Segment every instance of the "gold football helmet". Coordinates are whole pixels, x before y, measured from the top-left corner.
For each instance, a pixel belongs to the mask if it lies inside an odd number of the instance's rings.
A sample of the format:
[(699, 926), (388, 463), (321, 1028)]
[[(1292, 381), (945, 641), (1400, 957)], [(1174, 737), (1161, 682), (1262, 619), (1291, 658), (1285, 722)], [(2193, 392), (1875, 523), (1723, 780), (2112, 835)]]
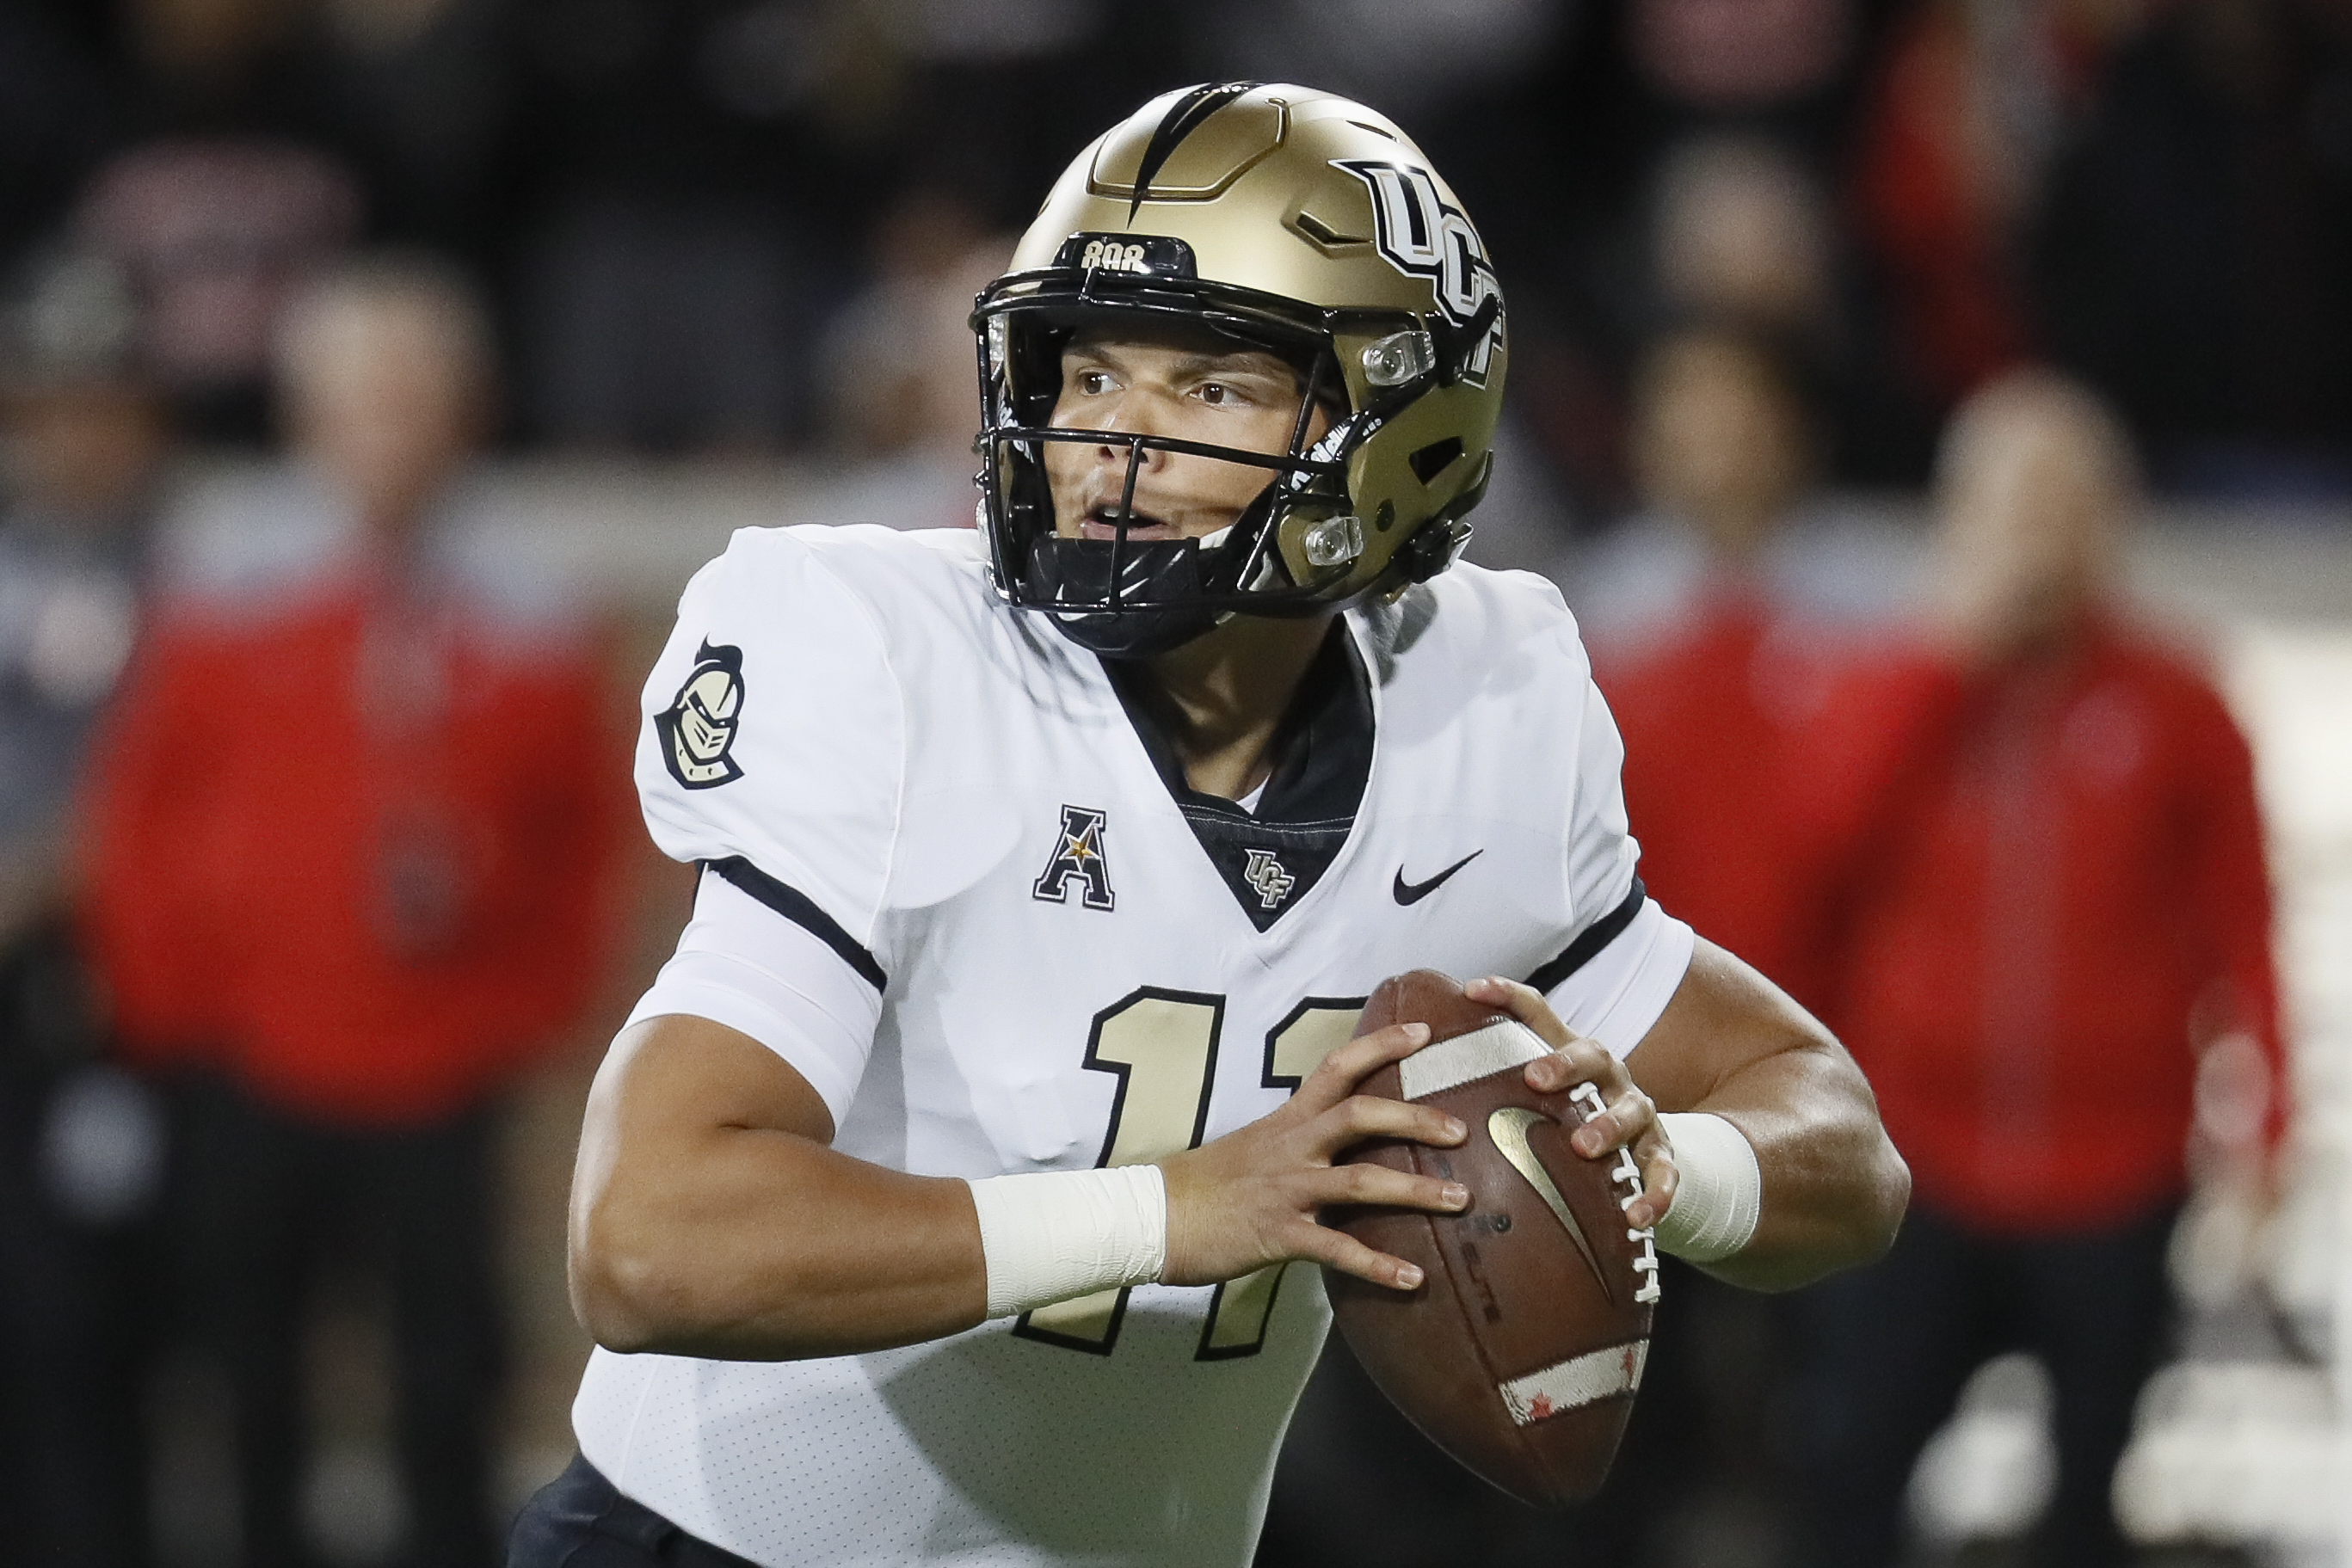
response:
[[(1108, 656), (1143, 656), (1182, 644), (1231, 614), (1318, 614), (1435, 574), (1457, 558), (1487, 482), (1506, 357), (1501, 293), (1478, 234), (1420, 150), (1386, 117), (1344, 98), (1297, 86), (1226, 82), (1162, 94), (1097, 140), (1067, 168), (1019, 246), (1011, 270), (980, 295), (974, 315), (982, 400), (982, 507), (996, 588), (1012, 603), (1048, 611), (1072, 639)], [(1106, 432), (1054, 428), (1062, 349), (1075, 331), (1173, 318), (1284, 358), (1297, 370), (1305, 393), (1288, 452), (1268, 455), (1158, 436), (1110, 434), (1129, 448), (1128, 485), (1108, 539), (1058, 538), (1043, 454), (1048, 442), (1104, 443)], [(1267, 471), (1266, 487), (1230, 529), (1205, 539), (1129, 539), (1135, 475), (1152, 450), (1208, 456)], [(1328, 432), (1309, 444), (1310, 412), (1319, 403), (1332, 415)]]

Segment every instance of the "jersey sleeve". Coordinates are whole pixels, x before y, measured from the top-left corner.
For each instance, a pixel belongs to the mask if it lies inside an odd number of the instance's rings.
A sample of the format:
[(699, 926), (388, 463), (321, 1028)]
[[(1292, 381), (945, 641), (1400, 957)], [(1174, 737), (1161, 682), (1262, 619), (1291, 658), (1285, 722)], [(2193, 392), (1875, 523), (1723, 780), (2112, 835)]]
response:
[(1696, 940), (1690, 927), (1649, 900), (1636, 873), (1640, 849), (1630, 830), (1622, 788), (1623, 747), (1616, 725), (1587, 667), (1582, 670), (1582, 702), (1563, 870), (1577, 925), (1560, 953), (1528, 977), (1570, 1030), (1596, 1040), (1621, 1060), (1632, 1051), (1660, 1017), (1688, 968)]
[(880, 994), (803, 925), (785, 918), (716, 869), (701, 875), (693, 915), (671, 956), (623, 1027), (664, 1015), (685, 1014), (718, 1021), (755, 1040), (792, 1065), (824, 1102), (836, 1131), (842, 1126), (865, 1070), (880, 1012)]
[(788, 531), (745, 529), (687, 586), (675, 629), (645, 686), (635, 770), (646, 822), (657, 846), (673, 859), (706, 863), (737, 889), (818, 939), (877, 993), (887, 985), (886, 957), (874, 946), (898, 836), (908, 747), (905, 705), (878, 623), (863, 600)]

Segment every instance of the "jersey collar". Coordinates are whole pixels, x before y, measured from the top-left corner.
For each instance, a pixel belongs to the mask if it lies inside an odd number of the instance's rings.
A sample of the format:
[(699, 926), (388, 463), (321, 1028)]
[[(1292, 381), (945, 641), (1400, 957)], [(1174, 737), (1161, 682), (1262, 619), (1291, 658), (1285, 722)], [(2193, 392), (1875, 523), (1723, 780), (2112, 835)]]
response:
[(1228, 800), (1192, 789), (1171, 741), (1151, 712), (1141, 667), (1134, 662), (1104, 660), (1101, 664), (1147, 754), (1221, 878), (1257, 930), (1264, 932), (1302, 901), (1343, 850), (1366, 791), (1374, 751), (1374, 707), (1365, 667), (1343, 617), (1334, 617), (1327, 638), (1301, 682), (1271, 741), (1273, 767), (1255, 813)]

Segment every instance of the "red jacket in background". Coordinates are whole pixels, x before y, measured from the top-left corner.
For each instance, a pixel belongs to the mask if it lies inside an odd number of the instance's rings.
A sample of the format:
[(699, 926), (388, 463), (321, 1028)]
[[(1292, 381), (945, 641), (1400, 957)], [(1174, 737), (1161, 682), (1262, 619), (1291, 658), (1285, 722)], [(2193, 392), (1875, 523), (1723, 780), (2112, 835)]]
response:
[(1860, 732), (1852, 754), (1832, 760), (1822, 756), (1817, 724), (1849, 674), (1853, 650), (1778, 612), (1759, 590), (1720, 582), (1675, 619), (1675, 631), (1616, 649), (1594, 648), (1596, 676), (1624, 740), (1623, 789), (1645, 888), (1669, 911), (1759, 970), (1808, 1007), (1819, 1011), (1825, 1000), (1832, 883), (1867, 803), (1880, 793), (1895, 742)]
[(444, 598), (421, 606), (349, 580), (258, 612), (167, 607), (159, 613), (95, 748), (88, 784), (85, 928), (126, 1050), (148, 1061), (200, 1057), (272, 1104), (329, 1121), (407, 1124), (451, 1114), (502, 1087), (580, 1013), (603, 977), (615, 912), (614, 875), (630, 814), (625, 750), (609, 717), (599, 662), (577, 637), (494, 620)]
[(1995, 1231), (2045, 1234), (2124, 1220), (2182, 1192), (2197, 1052), (2221, 1026), (2245, 1030), (2271, 1063), (2273, 1134), (2281, 1123), (2284, 1084), (2271, 956), (2269, 890), (2248, 748), (2213, 689), (2184, 659), (2106, 620), (2093, 621), (2061, 657), (2004, 668), (1961, 686), (1930, 664), (1889, 663), (1821, 714), (1820, 750), (1836, 757), (1904, 733), (1908, 755), (1850, 862), (1842, 915), (1844, 943), (1827, 1016), (1870, 1077), (1890, 1134), (1911, 1165), (1917, 1197), (1957, 1218)]

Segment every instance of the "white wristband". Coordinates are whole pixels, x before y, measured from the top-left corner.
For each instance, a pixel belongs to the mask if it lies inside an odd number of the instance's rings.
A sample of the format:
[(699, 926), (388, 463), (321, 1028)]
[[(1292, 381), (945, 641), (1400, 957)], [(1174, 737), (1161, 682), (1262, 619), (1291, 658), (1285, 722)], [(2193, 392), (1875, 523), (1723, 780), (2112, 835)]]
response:
[(1157, 1281), (1164, 1263), (1168, 1217), (1164, 1184), (1158, 1166), (1143, 1164), (1090, 1170), (1010, 1175), (969, 1181), (979, 1221), (986, 1276), (988, 1318), (1001, 1318), (1097, 1291)]
[(1671, 1208), (1654, 1226), (1657, 1249), (1696, 1263), (1716, 1262), (1739, 1252), (1754, 1235), (1760, 1214), (1761, 1183), (1759, 1165), (1751, 1145), (1734, 1124), (1721, 1116), (1705, 1113), (1667, 1113), (1658, 1117), (1671, 1145), (1679, 1181)]

